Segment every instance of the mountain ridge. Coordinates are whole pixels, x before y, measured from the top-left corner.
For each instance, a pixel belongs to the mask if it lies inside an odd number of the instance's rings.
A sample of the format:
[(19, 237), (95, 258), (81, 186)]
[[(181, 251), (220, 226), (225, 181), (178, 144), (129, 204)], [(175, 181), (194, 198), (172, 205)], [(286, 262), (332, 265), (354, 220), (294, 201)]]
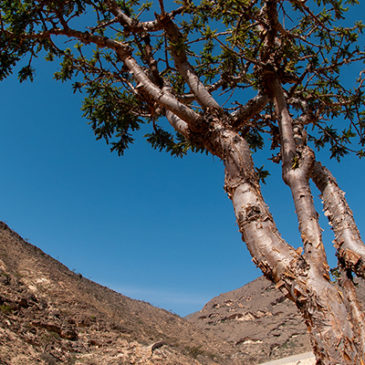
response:
[(231, 353), (230, 346), (204, 334), (192, 324), (176, 315), (155, 307), (145, 302), (131, 299), (93, 282), (73, 272), (35, 246), (25, 241), (1, 221), (0, 229), (0, 363), (6, 365), (24, 364), (24, 357), (31, 364), (75, 363), (100, 364), (148, 363), (169, 364), (171, 360), (177, 364), (229, 364), (230, 355), (220, 355)]
[[(199, 311), (184, 318), (139, 300), (134, 300), (72, 272), (65, 266), (25, 240), (4, 223), (0, 221), (0, 365), (49, 365), (60, 364), (81, 365), (96, 365), (152, 364), (161, 365), (245, 365), (256, 364), (311, 350), (307, 331), (295, 306), (267, 280), (261, 277), (240, 288), (213, 298)], [(365, 304), (365, 286), (362, 281), (357, 288), (361, 302)]]
[[(312, 351), (308, 332), (301, 315), (294, 304), (274, 287), (276, 286), (264, 277), (260, 277), (238, 289), (219, 295), (211, 300), (199, 311), (186, 317), (206, 333), (211, 333), (234, 346), (237, 352), (245, 354), (247, 359), (253, 363), (257, 363)], [(356, 288), (359, 300), (363, 308), (365, 303), (365, 285), (363, 280), (358, 279)]]

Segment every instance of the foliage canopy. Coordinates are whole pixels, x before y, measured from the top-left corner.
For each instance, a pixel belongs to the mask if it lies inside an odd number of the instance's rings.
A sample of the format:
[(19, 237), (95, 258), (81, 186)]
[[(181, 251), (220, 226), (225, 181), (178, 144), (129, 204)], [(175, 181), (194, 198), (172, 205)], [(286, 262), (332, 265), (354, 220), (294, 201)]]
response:
[[(358, 4), (357, 0), (181, 0), (168, 4), (161, 0), (155, 3), (132, 0), (68, 0), (63, 2), (48, 0), (0, 0), (0, 79), (7, 77), (19, 66), (18, 76), (20, 81), (33, 80), (32, 60), (39, 55), (44, 55), (48, 61), (60, 61), (60, 68), (54, 78), (63, 81), (72, 80), (74, 92), (83, 92), (85, 96), (82, 108), (98, 139), (103, 139), (120, 155), (133, 141), (135, 131), (144, 123), (151, 127), (146, 137), (154, 148), (167, 151), (176, 156), (183, 156), (190, 150), (197, 152), (206, 151), (219, 157), (225, 164), (225, 190), (232, 201), (238, 226), (256, 265), (301, 311), (310, 333), (318, 364), (363, 364), (365, 359), (365, 316), (357, 300), (352, 274), (365, 278), (365, 247), (343, 193), (332, 174), (318, 161), (312, 148), (329, 148), (331, 157), (339, 159), (351, 151), (363, 158), (365, 151), (364, 71), (359, 70), (365, 59), (362, 33), (365, 27), (359, 20), (351, 24), (344, 18), (348, 7)], [(259, 183), (267, 174), (263, 167), (254, 169), (252, 152), (267, 146), (272, 162), (281, 162), (283, 180), (291, 189), (303, 245), (300, 249), (295, 249), (282, 238), (262, 196)], [(321, 192), (325, 214), (333, 228), (340, 281), (336, 284), (332, 282), (309, 178), (313, 181)], [(360, 72), (355, 83), (347, 81), (355, 71)]]
[[(364, 28), (360, 20), (351, 25), (344, 19), (346, 11), (358, 0), (319, 0), (312, 2), (300, 0), (282, 1), (236, 0), (225, 1), (215, 0), (180, 0), (168, 5), (168, 10), (160, 0), (160, 7), (148, 1), (122, 0), (103, 1), (81, 0), (73, 1), (1, 0), (0, 5), (1, 10), (0, 55), (0, 79), (7, 77), (19, 63), (18, 74), (20, 82), (34, 78), (33, 59), (39, 55), (44, 55), (48, 61), (60, 60), (60, 69), (54, 78), (64, 81), (72, 79), (74, 92), (80, 91), (85, 94), (83, 106), (84, 116), (88, 118), (97, 138), (111, 144), (113, 150), (121, 155), (133, 140), (133, 132), (140, 128), (141, 123), (150, 123), (153, 129), (145, 136), (154, 148), (165, 150), (176, 156), (183, 156), (190, 149), (201, 152), (205, 148), (197, 141), (189, 140), (167, 128), (163, 120), (166, 110), (142, 90), (131, 71), (124, 65), (113, 41), (124, 46), (156, 85), (169, 87), (179, 101), (202, 115), (206, 108), (191, 91), (176, 64), (176, 57), (188, 64), (215, 98), (220, 101), (224, 112), (233, 116), (244, 115), (245, 104), (251, 96), (270, 94), (267, 85), (271, 72), (278, 73), (285, 88), (286, 99), (292, 115), (306, 125), (309, 140), (318, 148), (329, 146), (332, 157), (339, 159), (351, 150), (363, 157), (365, 117), (364, 104), (363, 72), (358, 75), (357, 84), (343, 81), (349, 73), (349, 65), (363, 63), (365, 55), (359, 41)], [(273, 160), (277, 162), (278, 135), (277, 116), (269, 101), (260, 112), (248, 111), (246, 122), (236, 127), (254, 150), (262, 148), (270, 137)], [(264, 12), (266, 8), (273, 13), (270, 22)], [(266, 37), (269, 32), (272, 40), (268, 42)]]

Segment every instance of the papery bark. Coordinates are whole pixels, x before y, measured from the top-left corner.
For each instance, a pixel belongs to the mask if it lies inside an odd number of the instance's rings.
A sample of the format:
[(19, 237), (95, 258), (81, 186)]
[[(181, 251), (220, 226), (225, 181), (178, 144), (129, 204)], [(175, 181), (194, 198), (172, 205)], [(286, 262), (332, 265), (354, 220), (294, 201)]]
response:
[(276, 112), (278, 116), (281, 144), (282, 166), (282, 175), (285, 182), (291, 189), (293, 199), (299, 224), (299, 230), (301, 234), (304, 250), (304, 256), (311, 266), (311, 270), (315, 270), (321, 275), (329, 279), (329, 269), (325, 251), (322, 240), (321, 230), (318, 219), (319, 217), (314, 205), (312, 194), (309, 183), (310, 174), (314, 161), (315, 157), (313, 152), (310, 148), (294, 138), (294, 134), (293, 121), (289, 113), (282, 88), (279, 79), (274, 77), (271, 83), (271, 90)]
[[(44, 22), (33, 27), (20, 38), (12, 33), (12, 28), (1, 30), (6, 39), (36, 40), (40, 44), (54, 36), (65, 36), (72, 40), (79, 40), (84, 45), (93, 44), (100, 48), (106, 48), (116, 53), (125, 70), (134, 78), (131, 88), (148, 107), (159, 110), (158, 116), (165, 115), (173, 128), (188, 139), (192, 139), (221, 159), (225, 166), (225, 188), (232, 201), (239, 229), (255, 263), (263, 272), (289, 298), (296, 303), (306, 322), (318, 364), (365, 364), (365, 323), (364, 314), (358, 303), (350, 272), (365, 277), (365, 248), (343, 193), (328, 170), (315, 161), (314, 152), (300, 139), (295, 139), (293, 122), (286, 102), (281, 80), (291, 81), (291, 72), (287, 72), (285, 63), (291, 60), (284, 48), (294, 40), (278, 21), (278, 6), (283, 5), (277, 0), (266, 0), (261, 3), (261, 9), (255, 18), (254, 26), (260, 31), (261, 42), (256, 53), (257, 60), (248, 61), (255, 65), (249, 85), (259, 88), (259, 94), (229, 116), (211, 94), (226, 82), (223, 72), (220, 81), (210, 86), (204, 85), (191, 63), (179, 28), (172, 20), (183, 8), (165, 14), (162, 0), (160, 2), (162, 14), (156, 15), (153, 21), (141, 22), (126, 15), (116, 0), (107, 0), (108, 10), (116, 17), (110, 20), (101, 9), (99, 14), (104, 14), (104, 20), (88, 31), (80, 31), (70, 28), (72, 16), (66, 21), (62, 11), (53, 14)], [(238, 131), (252, 118), (257, 118), (270, 99), (274, 103), (280, 132), (283, 179), (291, 189), (304, 248), (304, 254), (295, 249), (282, 238), (263, 199), (248, 144)], [(338, 285), (330, 282), (327, 261), (309, 182), (310, 176), (321, 190), (326, 214), (333, 227), (341, 274)], [(165, 57), (166, 70), (159, 72), (158, 48), (151, 47), (149, 32), (163, 31), (171, 45), (164, 50), (171, 51), (177, 73), (183, 78), (192, 93), (188, 95), (174, 95), (165, 72), (170, 72), (169, 57)], [(131, 43), (125, 42), (99, 35), (95, 32), (117, 22), (121, 24), (127, 39), (135, 37)], [(302, 123), (308, 123), (325, 114), (308, 111), (297, 119)], [(306, 13), (315, 18), (303, 1), (295, 0)], [(300, 100), (292, 102), (293, 107), (302, 102), (302, 110), (307, 109), (304, 95)], [(130, 43), (140, 48), (141, 55), (134, 57)], [(246, 81), (240, 86), (241, 74), (237, 74), (237, 86), (245, 87)], [(303, 81), (303, 75), (295, 80), (295, 87)], [(196, 101), (201, 105), (199, 109), (196, 104), (188, 105)], [(156, 121), (150, 112), (152, 124)], [(102, 63), (99, 68), (104, 72)]]
[(359, 336), (362, 332), (361, 326), (355, 326), (351, 320), (353, 316), (353, 310), (347, 305), (348, 301), (336, 285), (330, 282), (327, 277), (321, 274), (321, 270), (313, 269), (317, 263), (310, 264), (307, 260), (283, 240), (263, 199), (253, 165), (249, 148), (245, 140), (235, 132), (224, 127), (225, 123), (210, 121), (210, 137), (206, 144), (207, 148), (222, 159), (225, 165), (225, 188), (233, 204), (238, 225), (240, 230), (255, 263), (269, 279), (275, 282), (277, 287), (295, 302), (302, 314), (309, 331), (314, 352), (317, 358), (317, 364), (360, 364), (364, 357), (362, 342)]
[(321, 192), (325, 213), (333, 230), (335, 237), (334, 243), (339, 261), (341, 265), (355, 273), (360, 277), (365, 278), (365, 246), (361, 238), (351, 210), (345, 198), (345, 193), (339, 187), (336, 180), (328, 169), (324, 167), (320, 162), (315, 162), (311, 177), (318, 188)]
[[(311, 336), (311, 340), (318, 364), (360, 364), (364, 359), (364, 317), (357, 302), (353, 286), (349, 280), (343, 280), (342, 290), (329, 282), (327, 265), (321, 237), (317, 214), (314, 207), (308, 180), (310, 176), (322, 186), (324, 179), (323, 170), (313, 174), (314, 153), (307, 146), (298, 146), (293, 136), (293, 122), (288, 111), (279, 81), (273, 84), (272, 95), (278, 116), (281, 137), (284, 179), (291, 189), (298, 217), (305, 252), (303, 256), (285, 241), (278, 232), (273, 219), (263, 199), (248, 145), (244, 139), (234, 130), (234, 125), (242, 125), (235, 117), (225, 115), (206, 89), (201, 87), (199, 81), (181, 55), (175, 55), (176, 66), (184, 76), (192, 91), (205, 110), (204, 117), (179, 101), (168, 88), (157, 86), (133, 57), (131, 51), (126, 44), (110, 40), (85, 32), (80, 32), (69, 29), (54, 30), (50, 33), (79, 38), (85, 43), (92, 42), (101, 47), (105, 47), (115, 50), (138, 84), (137, 88), (146, 99), (158, 104), (164, 109), (167, 117), (173, 127), (188, 138), (192, 135), (213, 154), (221, 158), (225, 165), (225, 188), (233, 204), (239, 228), (255, 263), (269, 279), (276, 283), (277, 287), (294, 302), (302, 313)], [(345, 262), (351, 262), (349, 256), (353, 254), (354, 244), (349, 239), (349, 231), (355, 236), (351, 221), (352, 214), (345, 213), (348, 207), (343, 203), (343, 211), (336, 213), (330, 204), (328, 209), (333, 215), (338, 213), (345, 214), (347, 223), (342, 225), (330, 217), (338, 229), (338, 236), (344, 238), (341, 246), (345, 251)], [(248, 106), (246, 111), (256, 110), (264, 107), (266, 96), (254, 100), (252, 107)], [(327, 187), (323, 189), (323, 196), (329, 187), (334, 188), (333, 180), (327, 181)], [(362, 267), (362, 257), (351, 268)], [(360, 243), (356, 240), (356, 249)], [(245, 115), (243, 108), (241, 115)], [(200, 133), (203, 127), (204, 133)]]

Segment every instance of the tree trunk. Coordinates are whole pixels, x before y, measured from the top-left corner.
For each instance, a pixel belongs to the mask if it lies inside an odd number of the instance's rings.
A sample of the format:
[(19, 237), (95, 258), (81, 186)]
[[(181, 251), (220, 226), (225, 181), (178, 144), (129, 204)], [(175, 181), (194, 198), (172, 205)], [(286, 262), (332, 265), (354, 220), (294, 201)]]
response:
[[(233, 204), (238, 225), (243, 239), (246, 243), (255, 263), (263, 272), (266, 277), (274, 282), (283, 293), (294, 302), (302, 314), (309, 332), (314, 353), (317, 359), (317, 364), (333, 365), (338, 364), (365, 364), (364, 327), (364, 317), (358, 305), (352, 281), (347, 277), (341, 287), (331, 282), (328, 276), (323, 274), (323, 270), (317, 268), (317, 259), (312, 263), (283, 240), (276, 227), (272, 217), (262, 197), (259, 184), (251, 157), (251, 153), (245, 140), (237, 133), (224, 127), (224, 123), (217, 121), (210, 124), (211, 136), (209, 146), (209, 150), (223, 160), (225, 165), (225, 188)], [(347, 286), (347, 290), (342, 289)]]

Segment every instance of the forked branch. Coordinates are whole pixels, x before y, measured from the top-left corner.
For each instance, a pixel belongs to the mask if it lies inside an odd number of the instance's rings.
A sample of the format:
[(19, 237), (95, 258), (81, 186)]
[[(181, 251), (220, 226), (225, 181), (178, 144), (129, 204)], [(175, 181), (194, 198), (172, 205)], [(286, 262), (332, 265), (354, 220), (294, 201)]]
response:
[(273, 100), (278, 119), (280, 135), (281, 145), (283, 180), (290, 187), (295, 207), (304, 248), (304, 256), (309, 263), (313, 265), (312, 269), (318, 272), (324, 277), (329, 279), (329, 269), (325, 252), (322, 240), (321, 230), (318, 219), (318, 214), (314, 206), (312, 194), (309, 183), (310, 172), (314, 161), (314, 152), (301, 141), (294, 138), (293, 121), (291, 117), (287, 106), (282, 87), (278, 78), (273, 78), (271, 87)]
[(170, 43), (170, 49), (176, 68), (189, 86), (192, 92), (195, 96), (200, 105), (204, 108), (221, 109), (220, 106), (210, 93), (205, 85), (200, 80), (194, 69), (190, 64), (186, 55), (184, 40), (183, 36), (176, 25), (168, 14), (166, 14), (160, 17), (161, 24), (162, 24)]

